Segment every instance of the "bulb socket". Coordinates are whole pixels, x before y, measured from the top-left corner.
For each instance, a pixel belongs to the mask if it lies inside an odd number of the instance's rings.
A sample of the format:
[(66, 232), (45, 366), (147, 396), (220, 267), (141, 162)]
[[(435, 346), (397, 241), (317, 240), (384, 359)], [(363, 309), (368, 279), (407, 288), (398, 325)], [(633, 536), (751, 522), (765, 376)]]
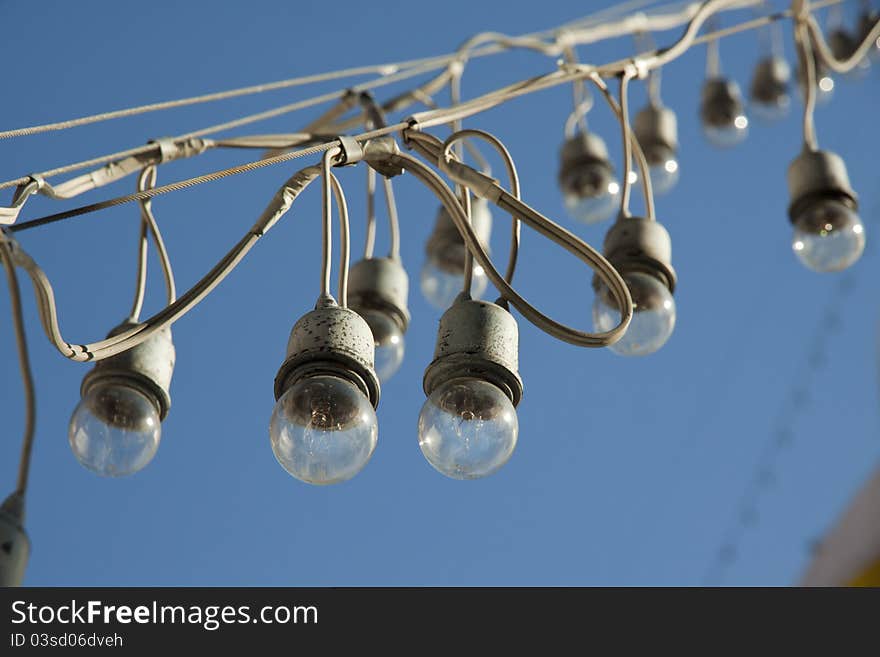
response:
[(19, 494), (13, 493), (0, 506), (0, 587), (16, 587), (22, 584), (30, 552), (30, 543), (23, 526), (23, 500)]
[[(170, 328), (165, 328), (155, 333), (148, 339), (125, 351), (97, 362), (94, 367), (83, 379), (80, 392), (83, 399), (95, 385), (116, 384), (131, 387), (144, 394), (155, 404), (161, 421), (165, 419), (171, 407), (170, 387), (176, 356)], [(111, 337), (123, 333), (138, 324), (127, 320), (112, 330), (107, 337)]]
[(782, 57), (770, 56), (762, 59), (756, 65), (750, 85), (750, 97), (755, 101), (762, 104), (776, 104), (780, 97), (787, 94), (791, 76), (791, 70), (789, 64)]
[(393, 318), (402, 332), (406, 331), (410, 318), (407, 306), (408, 294), (408, 276), (399, 259), (391, 258), (369, 258), (357, 262), (349, 271), (348, 305), (359, 314), (370, 309), (381, 312)]
[[(671, 263), (671, 239), (668, 232), (659, 222), (637, 217), (620, 217), (609, 230), (604, 240), (603, 253), (612, 265), (622, 274), (629, 272), (642, 272), (653, 276), (662, 282), (673, 294), (676, 286), (676, 275)], [(598, 290), (601, 282), (598, 276), (593, 276), (593, 288)]]
[(354, 310), (340, 307), (330, 300), (302, 316), (292, 328), (287, 347), (287, 356), (273, 381), (276, 401), (293, 385), (302, 378), (322, 374), (337, 376), (350, 381), (359, 388), (375, 408), (379, 403), (380, 385), (374, 367), (374, 339), (368, 323)]
[(739, 86), (735, 81), (724, 78), (710, 78), (704, 81), (701, 93), (701, 100), (700, 115), (704, 125), (714, 127), (726, 127), (732, 125), (737, 117), (744, 114), (744, 106)]
[(669, 108), (653, 104), (650, 104), (636, 114), (633, 124), (633, 130), (649, 164), (653, 165), (662, 163), (674, 157), (678, 148), (677, 131), (677, 119), (675, 113)]
[[(464, 271), (465, 256), (466, 248), (462, 237), (445, 207), (441, 206), (437, 213), (433, 230), (426, 244), (426, 254), (442, 269), (451, 273), (460, 274)], [(491, 211), (475, 212), (473, 207), (482, 201), (472, 198), (472, 226), (480, 242), (484, 247), (488, 248), (492, 225)]]
[(580, 189), (580, 180), (583, 168), (597, 168), (603, 170), (608, 178), (613, 177), (613, 168), (610, 161), (607, 147), (603, 139), (595, 133), (589, 132), (579, 132), (562, 143), (560, 154), (560, 167), (558, 175), (558, 181), (563, 192), (579, 195)]
[(790, 163), (787, 174), (790, 203), (788, 210), (789, 219), (794, 222), (805, 208), (816, 202), (827, 199), (836, 200), (855, 210), (859, 207), (857, 196), (850, 183), (844, 161), (839, 155), (829, 151), (816, 151), (804, 150)]
[(441, 316), (433, 362), (426, 368), (423, 381), (424, 393), (429, 396), (440, 385), (455, 378), (472, 377), (492, 383), (504, 392), (515, 406), (520, 402), (523, 392), (523, 384), (518, 372), (518, 326), (512, 315), (499, 305), (486, 301), (460, 299)]

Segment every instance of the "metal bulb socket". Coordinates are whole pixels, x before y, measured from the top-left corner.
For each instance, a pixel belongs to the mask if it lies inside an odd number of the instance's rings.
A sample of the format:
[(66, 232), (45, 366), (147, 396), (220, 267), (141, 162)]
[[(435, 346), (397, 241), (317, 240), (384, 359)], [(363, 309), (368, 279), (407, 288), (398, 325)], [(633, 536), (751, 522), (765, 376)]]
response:
[(333, 300), (327, 300), (298, 320), (291, 331), (287, 347), (287, 356), (275, 377), (274, 392), (276, 401), (290, 388), (303, 378), (320, 375), (335, 376), (351, 382), (365, 395), (375, 409), (378, 405), (380, 393), (380, 384), (374, 368), (374, 339), (370, 328), (366, 321), (354, 310), (339, 307)]
[(19, 494), (13, 493), (0, 506), (0, 587), (12, 587), (21, 586), (29, 557), (30, 543), (23, 526), (24, 518), (23, 500)]
[(850, 183), (844, 160), (838, 155), (829, 151), (813, 151), (805, 150), (790, 163), (787, 174), (790, 203), (787, 214), (793, 223), (808, 206), (826, 200), (838, 201), (854, 211), (858, 208), (857, 196)]
[(675, 157), (678, 146), (676, 115), (670, 108), (653, 104), (650, 104), (636, 114), (633, 124), (633, 131), (645, 155), (649, 165), (661, 164)]
[(608, 184), (613, 178), (613, 169), (605, 142), (597, 134), (590, 132), (578, 132), (563, 143), (560, 153), (560, 167), (558, 175), (559, 184), (563, 194), (580, 198), (588, 198), (602, 196), (608, 194)]
[[(653, 276), (666, 286), (670, 293), (674, 292), (676, 281), (676, 275), (671, 263), (671, 239), (666, 229), (659, 222), (638, 217), (620, 217), (606, 234), (603, 249), (603, 254), (620, 274), (643, 273)], [(593, 276), (593, 286), (597, 291), (602, 284), (598, 276)]]
[[(94, 367), (83, 379), (81, 387), (81, 396), (84, 400), (95, 386), (115, 385), (133, 388), (147, 397), (156, 408), (160, 420), (164, 420), (171, 407), (170, 387), (176, 356), (170, 328), (165, 328), (155, 333), (145, 341), (125, 351), (97, 362)], [(112, 330), (107, 337), (111, 337), (123, 333), (138, 324), (127, 320)]]
[(426, 369), (423, 381), (424, 392), (428, 397), (440, 386), (455, 379), (474, 378), (494, 384), (508, 397), (515, 407), (520, 401), (523, 393), (523, 384), (518, 372), (518, 326), (512, 315), (505, 309), (494, 303), (476, 300), (460, 299), (441, 316), (433, 362)]
[[(437, 213), (434, 228), (426, 244), (425, 250), (428, 257), (443, 270), (455, 274), (461, 274), (464, 270), (466, 248), (462, 237), (445, 207), (441, 206)], [(488, 249), (489, 240), (492, 226), (492, 217), (490, 212), (472, 212), (472, 226), (481, 244)]]
[(370, 258), (359, 261), (350, 268), (349, 275), (348, 302), (350, 308), (361, 314), (367, 311), (376, 311), (386, 314), (393, 319), (403, 333), (407, 330), (410, 316), (407, 306), (409, 282), (406, 271), (399, 260), (394, 258)]
[(708, 127), (723, 128), (734, 125), (737, 119), (744, 116), (744, 106), (739, 86), (735, 81), (723, 78), (710, 78), (705, 81), (702, 88), (700, 114), (703, 124)]

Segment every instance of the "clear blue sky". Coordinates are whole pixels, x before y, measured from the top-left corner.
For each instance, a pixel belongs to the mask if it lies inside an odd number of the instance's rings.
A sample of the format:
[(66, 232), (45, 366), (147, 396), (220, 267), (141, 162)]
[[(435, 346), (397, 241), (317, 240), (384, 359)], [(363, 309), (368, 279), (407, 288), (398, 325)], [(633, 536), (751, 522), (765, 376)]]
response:
[[(413, 178), (395, 180), (402, 225), (402, 252), (412, 283), (406, 363), (381, 392), (379, 444), (369, 467), (349, 483), (320, 489), (295, 481), (276, 464), (267, 435), (274, 379), (292, 323), (313, 305), (318, 291), (320, 205), (313, 189), (207, 300), (173, 327), (178, 360), (159, 454), (143, 472), (124, 480), (100, 479), (79, 466), (67, 445), (67, 425), (86, 366), (65, 361), (44, 339), (26, 280), (26, 317), (38, 395), (38, 426), (26, 523), (33, 545), (26, 585), (674, 585), (703, 583), (781, 417), (786, 418), (794, 439), (773, 460), (773, 484), (765, 488), (723, 581), (732, 584), (786, 584), (795, 581), (809, 556), (808, 549), (875, 465), (880, 449), (877, 403), (878, 256), (880, 197), (875, 152), (879, 71), (862, 82), (838, 81), (835, 98), (816, 112), (820, 145), (842, 154), (861, 199), (869, 249), (850, 274), (853, 285), (807, 392), (808, 402), (786, 411), (841, 275), (820, 275), (802, 269), (791, 252), (784, 170), (801, 146), (798, 100), (789, 119), (771, 126), (752, 120), (749, 140), (731, 151), (715, 151), (702, 137), (696, 113), (706, 51), (699, 46), (663, 71), (663, 98), (679, 115), (682, 178), (674, 192), (658, 199), (658, 216), (672, 234), (679, 322), (669, 344), (652, 356), (635, 360), (558, 343), (519, 318), (525, 396), (519, 408), (520, 442), (510, 464), (485, 481), (446, 480), (423, 460), (416, 438), (423, 369), (431, 359), (438, 315), (419, 295), (418, 274), (437, 203)], [(122, 3), (98, 0), (84, 4), (3, 2), (6, 94), (0, 126), (10, 128), (338, 68), (445, 53), (476, 31), (491, 29), (516, 34), (550, 27), (601, 7), (599, 3), (560, 2), (518, 6), (454, 1), (430, 8), (406, 2)], [(127, 314), (133, 289), (138, 211), (132, 204), (19, 235), (54, 283), (64, 333), (70, 341), (96, 341)], [(173, 260), (180, 290), (191, 286), (239, 239), (301, 160), (162, 197), (153, 203)], [(317, 85), (0, 143), (2, 180), (194, 129), (335, 88)], [(559, 88), (521, 99), (466, 122), (499, 135), (517, 160), (527, 201), (599, 247), (607, 226), (575, 227), (565, 215), (555, 180), (563, 123), (570, 109), (570, 89)], [(524, 296), (568, 323), (590, 326), (590, 272), (527, 229), (518, 281)], [(0, 377), (4, 422), (0, 474), (5, 490), (12, 491), (22, 422), (21, 389), (8, 318), (0, 325), (6, 355)], [(535, 54), (518, 53), (473, 63), (464, 77), (465, 96), (551, 69), (555, 63)], [(160, 167), (160, 184), (250, 160), (251, 152), (216, 152)], [(758, 48), (754, 32), (723, 41), (723, 69), (746, 87)], [(342, 172), (352, 210), (354, 245), (363, 244), (364, 170)], [(596, 106), (589, 124), (605, 136), (619, 166), (619, 133), (606, 107)], [(236, 132), (295, 132), (318, 113), (310, 110)], [(605, 62), (633, 51), (630, 39), (582, 48), (581, 58)], [(161, 308), (164, 293), (156, 258), (152, 258), (146, 314)], [(134, 178), (75, 200), (76, 205), (134, 191)], [(72, 206), (40, 198), (29, 201), (23, 220)], [(495, 211), (494, 253), (504, 253), (508, 220)], [(635, 84), (632, 109), (644, 103), (644, 89)], [(656, 37), (661, 46), (679, 34), (678, 30)], [(0, 316), (8, 317), (8, 298), (2, 294)]]

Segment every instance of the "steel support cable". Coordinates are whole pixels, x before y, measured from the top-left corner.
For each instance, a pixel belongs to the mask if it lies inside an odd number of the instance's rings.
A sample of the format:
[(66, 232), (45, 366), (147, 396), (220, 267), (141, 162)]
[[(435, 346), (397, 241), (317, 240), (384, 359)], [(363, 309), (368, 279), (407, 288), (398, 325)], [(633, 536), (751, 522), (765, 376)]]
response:
[[(605, 282), (622, 311), (622, 317), (618, 326), (604, 333), (592, 334), (576, 330), (554, 320), (541, 312), (521, 296), (509, 285), (495, 268), (469, 221), (456, 195), (434, 170), (417, 158), (404, 153), (397, 153), (389, 158), (392, 164), (400, 166), (422, 182), (436, 195), (448, 212), (463, 238), (466, 247), (483, 268), (489, 279), (501, 293), (501, 297), (514, 306), (526, 319), (551, 336), (575, 345), (587, 347), (606, 347), (620, 339), (632, 318), (632, 302), (628, 289), (619, 274), (603, 256), (576, 236), (514, 197), (488, 178), (461, 162), (442, 162), (442, 167), (457, 183), (470, 188), (480, 196), (486, 198), (514, 217), (520, 217), (522, 221), (587, 264)], [(458, 165), (453, 174), (450, 165)], [(463, 173), (468, 176), (467, 181), (459, 175)]]
[(0, 231), (0, 255), (6, 275), (10, 297), (10, 302), (25, 403), (25, 417), (21, 452), (14, 495), (18, 497), (18, 503), (22, 505), (22, 510), (28, 482), (35, 431), (36, 407), (34, 386), (27, 346), (20, 292), (11, 249), (5, 234)]
[[(560, 29), (572, 43), (587, 43), (636, 31), (671, 29), (689, 19), (693, 12), (688, 10), (674, 15), (649, 17), (642, 15), (638, 25), (620, 25), (617, 32), (609, 33), (607, 29), (589, 39), (590, 31), (573, 32), (567, 31), (565, 26), (556, 29), (557, 40)], [(177, 138), (193, 137), (236, 127), (343, 97), (350, 90), (346, 89), (245, 117), (241, 119), (209, 127)], [(148, 152), (155, 147), (147, 145), (67, 165), (37, 174), (44, 177), (50, 177), (112, 160)], [(721, 30), (709, 36), (717, 38), (763, 25), (789, 16), (792, 12), (788, 11)], [(414, 68), (418, 63), (431, 71), (447, 66), (448, 62), (456, 57), (452, 55), (410, 61)], [(470, 58), (503, 52), (503, 48), (488, 46), (468, 54)], [(361, 85), (360, 89), (373, 88), (398, 80), (387, 76)], [(0, 190), (30, 182), (30, 175), (0, 183)], [(825, 0), (812, 6), (816, 8), (838, 4), (843, 0)], [(444, 75), (448, 78), (447, 70), (434, 81), (441, 86), (445, 83)], [(404, 71), (399, 75), (411, 77), (424, 71)], [(413, 93), (407, 92), (400, 96), (411, 99)], [(341, 129), (330, 132), (338, 135), (346, 130)], [(705, 41), (706, 37), (695, 39), (694, 43)], [(603, 25), (592, 27), (594, 33)], [(386, 103), (386, 112), (399, 107), (389, 108)], [(346, 127), (359, 123), (357, 119)], [(737, 2), (730, 8), (738, 8)]]
[[(525, 93), (529, 93), (571, 81), (577, 77), (595, 74), (610, 74), (633, 63), (634, 59), (626, 59), (599, 68), (580, 65), (569, 71), (558, 71), (526, 80), (474, 99), (455, 108), (447, 108), (417, 113), (410, 118), (410, 122), (426, 127), (450, 122), (455, 116), (463, 118), (491, 108)], [(283, 155), (209, 174), (152, 190), (154, 195), (180, 189), (284, 161), (293, 154)], [(89, 212), (138, 199), (143, 196), (133, 195), (55, 215), (12, 227), (13, 231)], [(663, 52), (663, 63), (669, 63), (669, 54), (675, 50), (675, 56), (679, 56), (687, 47), (682, 41), (693, 41), (689, 45), (714, 38), (720, 38), (719, 34), (711, 34), (696, 38), (695, 31), (688, 30), (677, 44)], [(789, 12), (772, 16), (765, 20), (753, 21), (719, 31), (729, 34), (763, 25), (770, 20), (777, 20), (788, 16)], [(330, 146), (324, 144), (297, 152), (297, 156), (317, 153)], [(640, 68), (644, 70), (646, 60), (637, 60)], [(825, 4), (833, 4), (841, 0), (834, 0)], [(654, 66), (659, 61), (655, 53)]]
[[(65, 219), (136, 201), (144, 200), (168, 193), (190, 188), (198, 185), (281, 163), (298, 158), (319, 154), (339, 143), (334, 140), (268, 158), (249, 162), (244, 164), (147, 190), (72, 209), (9, 226), (8, 230), (13, 233), (48, 224)], [(354, 137), (357, 141), (366, 141), (407, 127), (409, 123), (400, 123), (380, 130), (370, 131)]]
[[(151, 112), (222, 100), (347, 77), (377, 73), (383, 76), (389, 76), (403, 69), (438, 62), (437, 68), (445, 65), (447, 60), (456, 57), (454, 53), (445, 55), (407, 60), (390, 63), (357, 67), (293, 78), (174, 100), (154, 103), (96, 114), (63, 121), (4, 131), (0, 132), (0, 139), (5, 139), (67, 129), (84, 125)], [(626, 7), (604, 10), (595, 14), (596, 18), (621, 11)], [(514, 38), (517, 39), (536, 38), (552, 30)], [(575, 26), (591, 20), (589, 16), (570, 22)], [(637, 6), (647, 4), (643, 2), (626, 3)]]

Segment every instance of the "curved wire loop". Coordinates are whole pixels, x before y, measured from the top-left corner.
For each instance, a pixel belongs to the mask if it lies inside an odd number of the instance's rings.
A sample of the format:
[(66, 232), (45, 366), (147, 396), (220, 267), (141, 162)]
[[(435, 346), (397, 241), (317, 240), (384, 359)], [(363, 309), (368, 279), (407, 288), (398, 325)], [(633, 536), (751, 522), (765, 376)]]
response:
[[(199, 303), (219, 285), (249, 252), (260, 238), (274, 226), (289, 210), (293, 203), (307, 186), (321, 175), (323, 167), (319, 164), (303, 168), (283, 184), (255, 223), (242, 238), (211, 270), (180, 297), (147, 319), (117, 335), (97, 342), (84, 344), (72, 343), (65, 340), (60, 329), (52, 285), (45, 273), (11, 236), (5, 235), (15, 264), (25, 270), (32, 282), (43, 329), (50, 341), (63, 356), (78, 363), (104, 359), (122, 352), (143, 342), (157, 332), (171, 325)], [(338, 199), (342, 198), (341, 187), (331, 174), (330, 180), (334, 190), (338, 190)], [(347, 279), (347, 266), (340, 269), (345, 273)], [(339, 213), (344, 214), (347, 221), (347, 210)]]
[[(469, 137), (475, 137), (487, 142), (498, 152), (504, 162), (508, 175), (512, 195), (517, 199), (521, 199), (521, 190), (519, 178), (514, 161), (505, 145), (496, 137), (490, 133), (477, 129), (464, 129), (450, 135), (440, 146), (440, 156), (446, 159), (452, 157), (452, 144)], [(511, 235), (508, 263), (504, 278), (508, 284), (512, 284), (517, 263), (520, 245), (521, 229), (520, 219), (516, 215), (512, 216)]]
[(404, 153), (397, 153), (389, 157), (392, 163), (408, 171), (430, 189), (443, 204), (461, 234), (466, 247), (484, 270), (490, 280), (501, 293), (501, 297), (511, 304), (528, 320), (547, 334), (574, 345), (589, 347), (604, 347), (616, 343), (627, 329), (633, 314), (632, 301), (628, 288), (616, 270), (600, 253), (571, 233), (518, 199), (496, 184), (494, 180), (455, 160), (437, 159), (438, 166), (458, 184), (469, 188), (479, 196), (490, 200), (513, 217), (518, 217), (525, 223), (587, 264), (607, 286), (621, 311), (621, 322), (611, 330), (596, 334), (583, 332), (556, 321), (541, 312), (520, 295), (498, 272), (469, 222), (466, 213), (452, 190), (432, 168), (417, 158)]

